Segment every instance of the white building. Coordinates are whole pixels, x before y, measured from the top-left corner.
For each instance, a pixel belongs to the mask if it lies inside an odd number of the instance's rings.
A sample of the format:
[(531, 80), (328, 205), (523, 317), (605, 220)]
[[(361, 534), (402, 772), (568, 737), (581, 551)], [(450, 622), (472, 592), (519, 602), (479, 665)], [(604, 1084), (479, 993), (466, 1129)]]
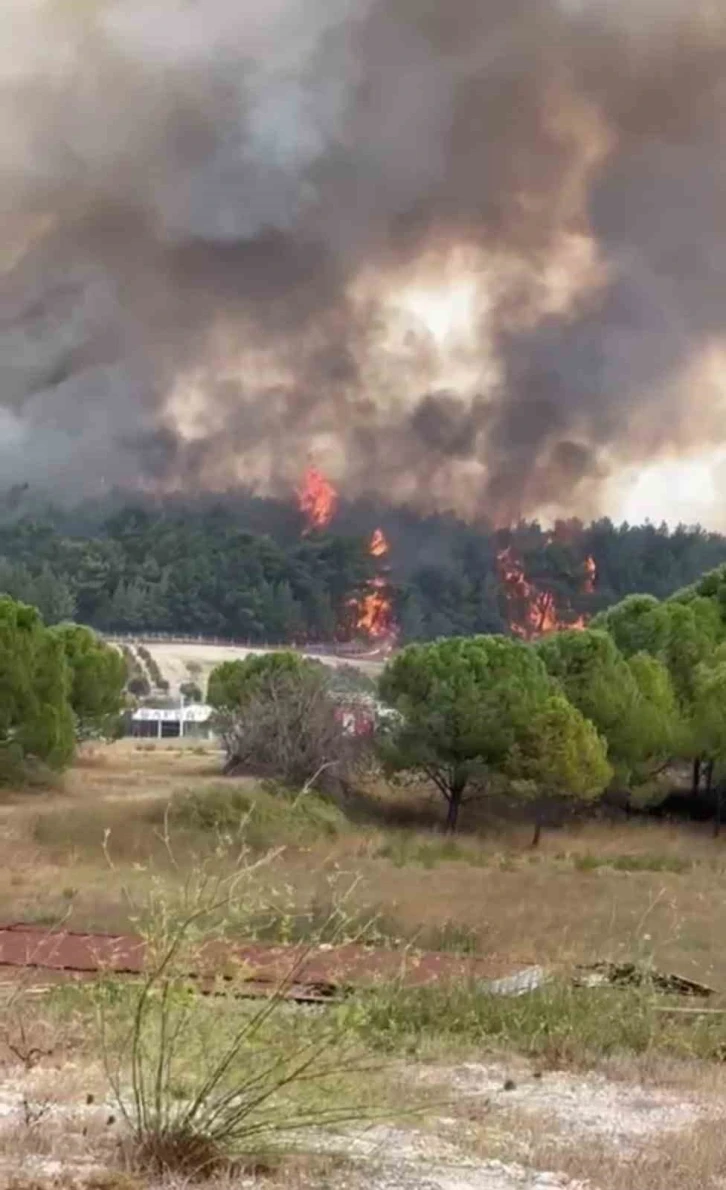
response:
[(210, 706), (199, 704), (193, 704), (186, 706), (167, 708), (140, 707), (131, 715), (131, 729), (133, 737), (146, 738), (170, 738), (189, 737), (209, 739), (212, 733), (210, 723), (213, 711)]

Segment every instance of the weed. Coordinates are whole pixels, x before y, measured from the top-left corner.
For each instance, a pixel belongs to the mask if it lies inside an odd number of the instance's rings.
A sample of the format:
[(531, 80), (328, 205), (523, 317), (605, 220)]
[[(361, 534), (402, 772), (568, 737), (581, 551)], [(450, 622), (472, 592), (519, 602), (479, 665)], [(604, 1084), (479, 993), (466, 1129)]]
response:
[(689, 871), (692, 866), (692, 862), (676, 855), (638, 854), (616, 856), (611, 865), (615, 870), (633, 872), (670, 872), (679, 874)]
[(218, 876), (214, 862), (187, 877), (180, 902), (172, 905), (163, 885), (158, 885), (136, 919), (145, 941), (148, 967), (142, 983), (110, 991), (107, 983), (97, 990), (103, 1057), (115, 1100), (132, 1136), (132, 1155), (139, 1169), (156, 1174), (176, 1173), (192, 1179), (233, 1167), (238, 1154), (257, 1150), (278, 1135), (360, 1119), (361, 1108), (348, 1105), (342, 1086), (355, 1065), (344, 1022), (332, 1017), (308, 1027), (285, 1028), (280, 1021), (287, 991), (296, 976), (297, 964), (279, 982), (269, 998), (252, 1007), (238, 999), (234, 972), (216, 980), (211, 965), (209, 979), (213, 997), (201, 997), (185, 972), (204, 969), (204, 952), (199, 945), (224, 934), (227, 913), (234, 904), (237, 919), (247, 897), (254, 899), (256, 874), (265, 861), (250, 863), (243, 858), (234, 875)]

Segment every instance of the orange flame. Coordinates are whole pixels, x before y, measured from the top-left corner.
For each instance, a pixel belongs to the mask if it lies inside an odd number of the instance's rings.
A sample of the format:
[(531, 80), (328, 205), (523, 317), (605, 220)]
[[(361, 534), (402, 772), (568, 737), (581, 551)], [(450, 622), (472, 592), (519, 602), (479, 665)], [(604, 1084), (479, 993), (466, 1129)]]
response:
[(370, 547), (370, 552), (371, 556), (378, 558), (387, 556), (390, 551), (390, 546), (382, 530), (378, 528), (373, 535)]
[(372, 638), (378, 640), (388, 637), (392, 630), (392, 611), (391, 602), (387, 593), (387, 584), (384, 578), (377, 577), (371, 580), (369, 590), (356, 605), (357, 609), (357, 628)]
[[(395, 636), (395, 627), (390, 587), (385, 575), (381, 574), (369, 581), (365, 594), (360, 599), (351, 601), (351, 606), (355, 609), (357, 630), (378, 641), (387, 640), (392, 642)], [(372, 557), (379, 559), (386, 557), (390, 551), (390, 546), (382, 530), (378, 528), (374, 533), (370, 543), (369, 552)]]
[[(500, 580), (504, 588), (509, 615), (509, 626), (512, 633), (522, 639), (530, 640), (562, 630), (584, 631), (587, 626), (587, 618), (581, 615), (575, 620), (561, 619), (558, 613), (555, 596), (552, 592), (540, 590), (527, 579), (522, 563), (509, 547), (498, 554), (498, 561)], [(597, 567), (594, 559), (588, 558), (585, 565), (586, 569), (585, 592), (590, 593), (594, 592), (597, 573)]]
[(334, 487), (320, 471), (314, 466), (310, 466), (306, 472), (301, 486), (298, 492), (299, 508), (308, 521), (307, 531), (327, 528), (334, 518), (338, 501), (338, 494)]

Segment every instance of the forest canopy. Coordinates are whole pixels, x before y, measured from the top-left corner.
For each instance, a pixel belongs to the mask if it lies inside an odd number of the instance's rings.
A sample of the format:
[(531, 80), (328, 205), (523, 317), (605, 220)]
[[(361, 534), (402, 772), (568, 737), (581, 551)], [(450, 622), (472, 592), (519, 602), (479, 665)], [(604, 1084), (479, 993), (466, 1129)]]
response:
[[(616, 525), (609, 521), (560, 523), (550, 532), (531, 522), (503, 532), (448, 517), (420, 517), (412, 512), (356, 505), (342, 510), (329, 531), (307, 533), (296, 508), (282, 502), (241, 497), (221, 504), (134, 504), (108, 510), (87, 506), (72, 512), (49, 508), (23, 514), (6, 510), (0, 525), (0, 591), (39, 608), (47, 624), (72, 619), (107, 633), (158, 632), (218, 636), (260, 643), (324, 642), (354, 636), (349, 605), (375, 574), (375, 560), (368, 555), (371, 531), (381, 524), (391, 545), (386, 574), (402, 643), (455, 635), (507, 633), (513, 613), (498, 561), (504, 549), (517, 558), (533, 589), (549, 593), (566, 623), (593, 616), (632, 594), (649, 594), (661, 599), (691, 585), (726, 559), (726, 537), (697, 528)], [(583, 573), (591, 558), (597, 570), (593, 581), (583, 582)]]

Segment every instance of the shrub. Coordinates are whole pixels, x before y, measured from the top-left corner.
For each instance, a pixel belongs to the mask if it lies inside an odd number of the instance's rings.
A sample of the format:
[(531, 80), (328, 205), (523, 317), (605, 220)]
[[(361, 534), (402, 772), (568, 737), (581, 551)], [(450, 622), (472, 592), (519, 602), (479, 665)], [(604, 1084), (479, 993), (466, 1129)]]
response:
[(217, 786), (200, 791), (192, 790), (171, 801), (170, 820), (177, 827), (243, 837), (247, 845), (258, 852), (280, 845), (305, 846), (322, 839), (332, 839), (343, 833), (348, 826), (345, 816), (333, 802), (313, 792), (295, 795), (288, 790), (271, 782), (252, 788)]
[[(348, 1102), (343, 1083), (352, 1066), (347, 1024), (336, 1017), (286, 1025), (281, 1007), (298, 968), (294, 964), (268, 997), (252, 1006), (238, 997), (245, 974), (233, 962), (224, 966), (201, 944), (224, 939), (226, 915), (233, 904), (238, 917), (248, 897), (254, 900), (257, 864), (244, 863), (231, 875), (218, 877), (219, 858), (190, 875), (175, 904), (161, 885), (153, 885), (146, 904), (134, 908), (146, 946), (146, 971), (138, 985), (102, 985), (96, 992), (104, 1064), (117, 1106), (128, 1127), (134, 1163), (145, 1172), (161, 1176), (172, 1173), (194, 1180), (230, 1166), (239, 1156), (256, 1152), (282, 1134), (360, 1119), (362, 1108)], [(215, 993), (213, 998), (200, 996), (189, 974), (198, 971)]]
[(226, 663), (214, 670), (209, 680), (208, 701), (219, 710), (215, 720), (227, 755), (226, 772), (249, 772), (275, 778), (292, 787), (318, 785), (332, 774), (338, 779), (344, 779), (360, 744), (347, 736), (339, 718), (336, 704), (330, 694), (324, 666), (293, 654), (283, 652), (250, 657), (243, 661)]

